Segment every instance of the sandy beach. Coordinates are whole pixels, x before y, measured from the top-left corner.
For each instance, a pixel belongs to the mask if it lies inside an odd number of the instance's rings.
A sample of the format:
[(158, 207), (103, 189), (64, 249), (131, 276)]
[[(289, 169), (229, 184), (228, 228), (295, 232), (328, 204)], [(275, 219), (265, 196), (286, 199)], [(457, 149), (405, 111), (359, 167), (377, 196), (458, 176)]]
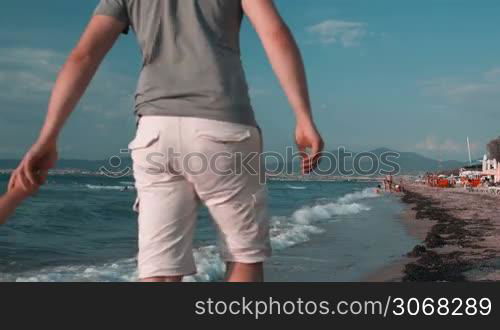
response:
[(430, 187), (422, 185), (406, 185), (407, 192), (402, 196), (402, 201), (408, 206), (401, 216), (401, 220), (411, 235), (423, 241), (399, 261), (368, 276), (366, 280), (379, 282), (388, 281), (496, 281), (500, 280), (500, 196), (468, 192), (461, 189), (443, 189)]

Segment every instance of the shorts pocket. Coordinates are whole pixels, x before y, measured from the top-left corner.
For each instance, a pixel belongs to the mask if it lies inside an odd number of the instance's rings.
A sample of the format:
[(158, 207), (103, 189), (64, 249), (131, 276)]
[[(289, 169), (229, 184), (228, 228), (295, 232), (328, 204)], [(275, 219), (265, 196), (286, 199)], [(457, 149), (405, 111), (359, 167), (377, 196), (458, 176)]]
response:
[(268, 191), (266, 186), (265, 186), (252, 195), (253, 212), (255, 212), (255, 221), (261, 226), (261, 230), (265, 232), (269, 230), (268, 207), (267, 203), (268, 201)]
[(238, 143), (243, 142), (251, 138), (251, 133), (250, 129), (233, 129), (235, 130), (227, 129), (222, 129), (220, 130), (201, 130), (197, 132), (197, 137), (200, 138), (212, 141), (213, 142), (226, 144), (233, 143)]
[(258, 251), (258, 259), (263, 261), (272, 255), (272, 250), (270, 236), (270, 220), (268, 210), (268, 191), (266, 185), (262, 188), (253, 195), (253, 212), (255, 212), (255, 221), (257, 226), (256, 241), (259, 247)]
[(160, 150), (158, 145), (160, 138), (160, 133), (157, 131), (147, 131), (139, 129), (136, 137), (128, 146), (133, 163), (134, 167), (134, 173), (139, 169), (146, 170), (150, 173), (155, 173), (162, 170), (153, 160), (154, 157), (157, 160), (164, 156), (158, 151)]
[(133, 211), (137, 213), (139, 213), (140, 200), (139, 197), (137, 197), (133, 205)]
[(267, 198), (268, 194), (267, 187), (263, 187), (253, 195), (253, 199), (254, 207), (259, 207), (266, 206)]
[(128, 146), (129, 150), (133, 151), (137, 150), (146, 149), (150, 147), (158, 141), (160, 136), (158, 132), (153, 131), (149, 131), (147, 132), (138, 132), (134, 140)]

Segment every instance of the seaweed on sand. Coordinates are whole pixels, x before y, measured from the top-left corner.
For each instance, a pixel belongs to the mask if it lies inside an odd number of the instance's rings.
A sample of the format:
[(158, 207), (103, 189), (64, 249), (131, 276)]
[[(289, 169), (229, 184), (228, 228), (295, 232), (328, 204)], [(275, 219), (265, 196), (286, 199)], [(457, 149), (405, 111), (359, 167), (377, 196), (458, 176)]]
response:
[(471, 269), (471, 264), (461, 259), (463, 252), (454, 252), (446, 254), (439, 254), (433, 251), (426, 251), (417, 261), (406, 265), (404, 271), (405, 275), (402, 281), (417, 281), (421, 282), (436, 281), (448, 281), (453, 282), (466, 280), (464, 273), (470, 269)]
[(472, 268), (472, 262), (463, 260), (464, 253), (460, 251), (448, 253), (440, 253), (430, 250), (431, 249), (443, 247), (448, 245), (462, 248), (479, 249), (482, 247), (477, 243), (483, 240), (484, 231), (491, 227), (488, 219), (468, 219), (462, 220), (450, 214), (450, 210), (440, 207), (439, 203), (429, 198), (415, 192), (407, 191), (401, 200), (406, 203), (415, 205), (412, 209), (416, 211), (416, 220), (430, 220), (438, 222), (431, 229), (427, 235), (423, 245), (416, 246), (413, 251), (408, 254), (409, 257), (418, 258), (415, 262), (410, 263), (406, 265), (404, 271), (405, 275), (402, 281), (466, 281), (464, 273)]

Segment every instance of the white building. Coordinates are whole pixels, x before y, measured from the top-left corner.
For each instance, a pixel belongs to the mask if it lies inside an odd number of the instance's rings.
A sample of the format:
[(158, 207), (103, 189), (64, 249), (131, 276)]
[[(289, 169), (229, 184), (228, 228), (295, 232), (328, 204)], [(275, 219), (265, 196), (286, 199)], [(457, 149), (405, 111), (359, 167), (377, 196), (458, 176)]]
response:
[(495, 183), (500, 183), (500, 162), (499, 162), (495, 159), (491, 160), (490, 161), (486, 155), (485, 155), (483, 159), (482, 174), (484, 176), (491, 176), (493, 179)]

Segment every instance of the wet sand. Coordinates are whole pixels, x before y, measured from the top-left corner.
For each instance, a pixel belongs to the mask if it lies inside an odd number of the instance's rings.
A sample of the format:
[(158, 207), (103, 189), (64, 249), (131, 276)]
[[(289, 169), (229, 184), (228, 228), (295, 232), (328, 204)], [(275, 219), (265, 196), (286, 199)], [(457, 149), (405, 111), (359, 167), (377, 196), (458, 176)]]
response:
[(391, 281), (500, 281), (500, 196), (466, 192), (461, 189), (446, 189), (434, 188), (421, 185), (408, 185), (406, 193), (402, 197), (402, 201), (409, 207), (401, 216), (401, 220), (411, 235), (420, 239), (422, 243), (416, 246), (407, 256), (367, 277), (366, 281), (378, 282)]

